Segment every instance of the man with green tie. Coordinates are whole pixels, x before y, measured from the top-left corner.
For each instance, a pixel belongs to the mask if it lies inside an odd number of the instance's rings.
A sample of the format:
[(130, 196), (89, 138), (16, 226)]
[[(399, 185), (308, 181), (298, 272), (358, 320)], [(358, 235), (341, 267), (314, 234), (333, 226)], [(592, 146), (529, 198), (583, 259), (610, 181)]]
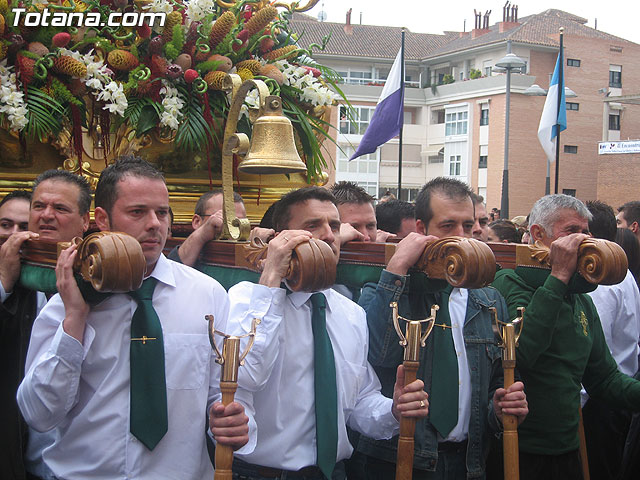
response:
[(312, 238), (327, 242), (337, 260), (340, 250), (340, 219), (334, 196), (321, 187), (308, 187), (288, 193), (277, 203), (273, 218), (277, 234), (268, 246), (268, 252), (259, 284), (240, 283), (229, 290), (232, 318), (245, 317), (240, 323), (229, 324), (229, 328), (238, 327), (232, 334), (243, 334), (251, 328), (252, 319), (260, 314), (264, 305), (271, 305), (257, 328), (255, 342), (239, 372), (239, 388), (235, 396), (247, 406), (247, 413), (256, 422), (257, 446), (248, 456), (237, 452), (233, 472), (247, 480), (303, 478), (307, 480), (345, 479), (343, 461), (353, 453), (347, 435), (347, 426), (375, 438), (390, 438), (398, 431), (400, 415), (422, 417), (428, 413), (427, 397), (420, 380), (404, 386), (403, 370), (399, 369), (398, 382), (387, 398), (380, 393), (380, 384), (367, 359), (368, 334), (364, 312), (359, 306), (330, 288), (316, 292), (289, 292), (282, 283), (288, 270), (293, 249)]
[(122, 231), (140, 241), (146, 262), (146, 278), (141, 288), (133, 293), (103, 296), (100, 301), (87, 303), (80, 291), (71, 269), (78, 251), (72, 246), (60, 255), (56, 269), (58, 292), (36, 318), (26, 363), (26, 374), (18, 392), (18, 403), (29, 425), (40, 432), (55, 429), (55, 442), (43, 451), (44, 460), (57, 478), (85, 480), (96, 478), (172, 479), (178, 480), (212, 478), (213, 470), (206, 449), (207, 412), (212, 433), (218, 441), (239, 448), (248, 442), (247, 418), (241, 405), (233, 403), (225, 407), (213, 401), (219, 397), (218, 366), (214, 364), (204, 316), (212, 313), (223, 330), (229, 308), (226, 292), (216, 281), (192, 269), (166, 259), (162, 252), (168, 233), (169, 215), (168, 193), (162, 174), (142, 159), (130, 156), (121, 158), (102, 172), (95, 194), (95, 220), (100, 230)]
[[(485, 458), (488, 447), (488, 432), (500, 430), (499, 423), (503, 413), (517, 415), (521, 421), (528, 412), (522, 383), (516, 382), (507, 391), (489, 383), (491, 378), (497, 379), (494, 370), (500, 367), (500, 353), (494, 338), (490, 308), (495, 307), (501, 320), (506, 320), (506, 305), (499, 293), (491, 287), (475, 290), (446, 287), (419, 275), (409, 275), (409, 269), (415, 265), (429, 241), (448, 236), (471, 237), (475, 221), (472, 194), (468, 186), (457, 179), (439, 177), (424, 185), (416, 200), (416, 231), (402, 240), (376, 284), (366, 284), (359, 301), (367, 313), (370, 338), (369, 359), (381, 381), (383, 393), (388, 394), (393, 386), (395, 369), (403, 360), (403, 352), (394, 329), (390, 302), (398, 302), (400, 315), (411, 320), (427, 318), (433, 304), (439, 305), (436, 324), (421, 353), (418, 377), (424, 381), (430, 403), (429, 418), (417, 422), (416, 428), (413, 479), (418, 480), (484, 478)], [(367, 480), (394, 478), (397, 440), (380, 441), (361, 436), (357, 446), (357, 454), (364, 465)], [(491, 390), (496, 390), (492, 401)]]

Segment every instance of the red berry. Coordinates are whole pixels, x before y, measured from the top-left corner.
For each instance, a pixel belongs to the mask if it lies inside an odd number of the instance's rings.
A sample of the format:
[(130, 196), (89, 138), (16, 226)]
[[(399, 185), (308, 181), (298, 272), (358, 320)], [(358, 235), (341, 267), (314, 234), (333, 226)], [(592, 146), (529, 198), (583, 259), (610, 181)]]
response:
[(187, 69), (184, 74), (184, 78), (186, 83), (190, 84), (191, 83), (197, 78), (198, 78), (199, 74), (196, 70), (192, 69)]
[(69, 33), (65, 32), (60, 32), (53, 36), (52, 42), (54, 46), (61, 48), (66, 46), (70, 41), (71, 40), (71, 36)]

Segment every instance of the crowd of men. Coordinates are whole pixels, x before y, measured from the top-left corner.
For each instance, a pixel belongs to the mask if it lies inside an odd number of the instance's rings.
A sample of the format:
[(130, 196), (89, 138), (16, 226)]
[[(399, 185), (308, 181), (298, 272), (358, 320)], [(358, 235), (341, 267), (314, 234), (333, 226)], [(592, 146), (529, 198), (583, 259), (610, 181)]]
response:
[[(90, 187), (82, 177), (63, 171), (48, 171), (37, 177), (31, 193), (16, 190), (0, 201), (0, 234), (8, 236), (0, 248), (0, 271), (2, 387), (0, 473), (6, 479), (201, 479), (213, 476), (209, 442), (234, 448), (233, 472), (236, 479), (392, 479), (395, 475), (399, 426), (403, 417), (416, 419), (413, 479), (503, 478), (499, 449), (503, 415), (514, 415), (519, 423), (520, 479), (582, 479), (579, 433), (582, 406), (592, 478), (632, 478), (640, 422), (631, 412), (640, 411), (640, 382), (632, 377), (637, 374), (640, 332), (640, 300), (633, 256), (639, 261), (640, 202), (625, 203), (616, 217), (612, 208), (600, 202), (586, 203), (565, 195), (548, 195), (535, 202), (529, 216), (507, 221), (487, 212), (484, 200), (457, 179), (439, 177), (423, 186), (413, 204), (387, 196), (379, 202), (352, 182), (339, 182), (330, 188), (308, 187), (290, 192), (277, 201), (252, 234), (269, 245), (258, 282), (240, 282), (226, 291), (217, 280), (197, 271), (202, 247), (223, 230), (222, 191), (207, 192), (197, 203), (192, 222), (193, 232), (166, 258), (162, 252), (171, 229), (169, 196), (162, 174), (142, 159), (127, 155), (103, 170), (94, 194), (94, 217), (97, 230), (125, 232), (140, 241), (147, 268), (141, 289), (127, 294), (99, 294), (74, 275), (77, 246), (61, 251), (56, 267), (57, 293), (53, 296), (21, 286), (21, 248), (28, 240), (71, 241), (89, 229)], [(499, 270), (492, 286), (478, 289), (455, 288), (412, 270), (428, 243), (450, 235), (482, 240), (539, 242), (550, 249), (551, 270)], [(312, 238), (326, 243), (337, 260), (344, 242), (399, 242), (378, 280), (354, 291), (340, 284), (318, 292), (291, 292), (286, 279), (294, 248)], [(579, 245), (591, 234), (624, 245), (631, 270), (618, 286), (587, 285), (576, 272)], [(220, 372), (209, 343), (206, 315), (214, 315), (216, 329), (230, 335), (247, 335), (258, 318), (255, 341), (239, 373), (235, 401), (225, 406), (221, 401)], [(417, 381), (405, 382), (403, 352), (393, 325), (392, 301), (404, 319), (426, 319), (438, 304), (434, 329), (421, 352)], [(515, 318), (518, 307), (525, 307), (525, 326), (517, 351), (517, 381), (504, 390), (500, 356), (491, 318), (494, 308), (501, 322)], [(241, 196), (234, 197), (236, 217), (247, 218)]]

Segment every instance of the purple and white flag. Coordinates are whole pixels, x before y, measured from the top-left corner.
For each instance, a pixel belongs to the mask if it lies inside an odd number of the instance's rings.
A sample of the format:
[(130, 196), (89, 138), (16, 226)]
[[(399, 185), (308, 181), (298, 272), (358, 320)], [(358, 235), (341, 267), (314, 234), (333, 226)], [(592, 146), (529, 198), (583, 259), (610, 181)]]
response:
[(404, 86), (402, 80), (401, 70), (402, 58), (402, 50), (400, 50), (393, 64), (370, 122), (356, 151), (350, 160), (366, 154), (375, 152), (378, 147), (399, 134), (403, 126)]

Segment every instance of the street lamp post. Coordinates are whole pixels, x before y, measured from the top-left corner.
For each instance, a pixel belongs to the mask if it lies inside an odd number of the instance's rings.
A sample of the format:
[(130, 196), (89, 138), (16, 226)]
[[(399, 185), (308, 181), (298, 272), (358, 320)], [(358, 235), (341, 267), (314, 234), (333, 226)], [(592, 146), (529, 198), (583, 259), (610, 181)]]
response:
[(507, 55), (500, 60), (494, 65), (506, 73), (506, 102), (505, 125), (504, 165), (503, 170), (502, 195), (501, 198), (501, 209), (500, 214), (501, 218), (509, 218), (509, 192), (508, 169), (509, 143), (510, 104), (511, 70), (525, 67), (525, 61), (511, 53), (511, 41), (507, 40)]

